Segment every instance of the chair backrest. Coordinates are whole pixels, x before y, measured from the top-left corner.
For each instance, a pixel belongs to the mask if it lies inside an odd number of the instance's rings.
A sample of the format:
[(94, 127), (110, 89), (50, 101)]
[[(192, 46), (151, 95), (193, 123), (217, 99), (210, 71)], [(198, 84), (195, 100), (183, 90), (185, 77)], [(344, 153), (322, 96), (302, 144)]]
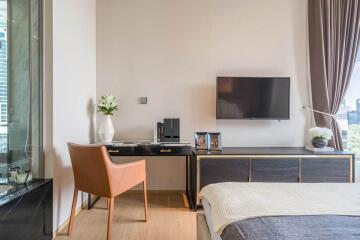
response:
[(105, 146), (85, 145), (81, 145), (72, 143), (68, 143), (68, 146), (71, 159), (74, 176), (75, 183), (75, 187), (79, 190), (99, 196), (105, 197), (110, 196), (110, 190), (109, 169), (111, 162), (109, 157)]

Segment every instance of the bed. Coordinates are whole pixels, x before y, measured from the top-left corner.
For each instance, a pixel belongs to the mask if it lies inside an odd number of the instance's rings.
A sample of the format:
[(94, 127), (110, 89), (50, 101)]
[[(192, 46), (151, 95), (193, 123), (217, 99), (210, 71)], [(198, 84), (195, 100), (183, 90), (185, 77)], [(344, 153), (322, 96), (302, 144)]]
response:
[(339, 239), (343, 240), (360, 239), (360, 185), (352, 183), (243, 183), (227, 182), (209, 185), (203, 188), (200, 194), (204, 212), (198, 215), (198, 240), (298, 240), (303, 239), (310, 240), (321, 239), (332, 240)]

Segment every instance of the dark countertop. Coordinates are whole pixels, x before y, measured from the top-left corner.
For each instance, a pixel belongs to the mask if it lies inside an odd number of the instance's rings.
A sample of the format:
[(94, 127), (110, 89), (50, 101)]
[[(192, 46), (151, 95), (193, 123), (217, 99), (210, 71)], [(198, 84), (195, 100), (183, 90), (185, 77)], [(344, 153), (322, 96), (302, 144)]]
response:
[(192, 154), (192, 147), (188, 145), (184, 145), (168, 144), (167, 145), (161, 144), (141, 144), (133, 146), (126, 146), (110, 144), (106, 145), (108, 152), (111, 156), (188, 156)]
[(352, 155), (355, 153), (343, 151), (316, 152), (312, 152), (314, 151), (307, 150), (303, 147), (225, 147), (220, 151), (195, 150), (194, 151), (194, 155)]
[(28, 192), (50, 181), (52, 181), (52, 179), (33, 179), (30, 183), (26, 185), (24, 184), (6, 184), (9, 185), (13, 185), (14, 187), (5, 194), (1, 196), (0, 197), (0, 206), (2, 206), (7, 203), (17, 198), (22, 196)]
[(188, 156), (193, 154), (198, 155), (355, 155), (351, 152), (339, 151), (315, 152), (307, 150), (303, 147), (225, 147), (220, 151), (195, 150), (194, 148), (188, 145), (179, 145), (173, 144), (169, 145), (159, 144), (139, 144), (134, 146), (120, 145), (115, 143), (106, 145), (108, 151), (111, 156)]

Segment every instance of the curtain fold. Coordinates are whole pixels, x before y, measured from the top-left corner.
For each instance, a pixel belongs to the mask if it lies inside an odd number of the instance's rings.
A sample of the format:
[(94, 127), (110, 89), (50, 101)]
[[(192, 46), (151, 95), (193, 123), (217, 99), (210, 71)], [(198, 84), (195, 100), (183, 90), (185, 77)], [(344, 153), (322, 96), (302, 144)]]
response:
[[(346, 93), (354, 66), (360, 42), (360, 0), (309, 0), (308, 5), (309, 50), (311, 83), (312, 95), (313, 109), (319, 111), (335, 115), (339, 109), (341, 103)], [(329, 144), (338, 150), (343, 150), (343, 146), (341, 138), (341, 132), (335, 117), (314, 113), (315, 122), (317, 126), (327, 127), (333, 130), (334, 136)]]

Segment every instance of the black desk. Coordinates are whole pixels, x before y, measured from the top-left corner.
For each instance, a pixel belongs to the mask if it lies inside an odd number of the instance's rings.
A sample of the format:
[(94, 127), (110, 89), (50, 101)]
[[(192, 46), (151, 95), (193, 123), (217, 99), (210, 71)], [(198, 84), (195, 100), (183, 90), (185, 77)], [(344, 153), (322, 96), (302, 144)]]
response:
[[(190, 179), (189, 180), (190, 174), (190, 159), (193, 153), (191, 145), (187, 144), (177, 143), (124, 143), (116, 143), (106, 144), (107, 149), (110, 156), (157, 156), (161, 157), (170, 156), (181, 156), (185, 157), (186, 163), (186, 195), (191, 208), (193, 208), (189, 189)], [(91, 200), (91, 194), (88, 194), (88, 209), (91, 209), (98, 200), (99, 198), (98, 196), (93, 203)]]

